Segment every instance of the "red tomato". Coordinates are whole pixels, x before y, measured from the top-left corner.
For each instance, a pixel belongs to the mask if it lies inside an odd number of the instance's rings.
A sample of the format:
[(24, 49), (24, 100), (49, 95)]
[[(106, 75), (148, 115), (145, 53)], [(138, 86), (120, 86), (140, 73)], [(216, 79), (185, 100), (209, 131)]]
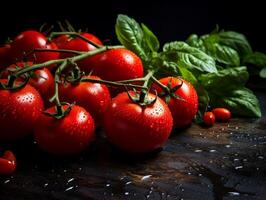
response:
[[(45, 49), (57, 49), (57, 46), (53, 43), (49, 43), (46, 37), (41, 33), (36, 31), (29, 30), (23, 32), (16, 36), (16, 37), (11, 44), (10, 55), (12, 55), (12, 58), (13, 62), (22, 61), (25, 56), (25, 54), (31, 53), (34, 49), (38, 48)], [(57, 52), (36, 52), (31, 54), (26, 58), (30, 61), (34, 61), (34, 63), (41, 63), (50, 60), (58, 59), (59, 57), (59, 53)]]
[[(141, 153), (150, 152), (162, 146), (167, 140), (171, 132), (173, 124), (172, 116), (170, 111), (166, 104), (159, 97), (153, 104), (146, 106), (141, 106), (137, 104), (132, 102), (129, 98), (127, 93), (123, 92), (118, 95), (113, 99), (111, 104), (105, 113), (104, 118), (104, 127), (107, 138), (111, 143), (115, 145), (121, 149), (131, 153)], [(154, 99), (155, 95), (151, 94), (147, 94), (149, 99)], [(135, 95), (135, 93), (130, 91), (131, 95)]]
[(215, 119), (218, 121), (228, 121), (231, 117), (231, 113), (228, 109), (224, 108), (216, 108), (212, 110), (213, 114), (215, 115)]
[(203, 121), (205, 125), (209, 126), (213, 126), (215, 122), (215, 115), (211, 112), (205, 112), (203, 117)]
[(15, 171), (17, 163), (16, 165), (16, 158), (14, 154), (10, 151), (5, 151), (3, 156), (4, 157), (0, 158), (0, 174), (3, 175), (7, 175), (11, 174)]
[[(39, 147), (43, 150), (50, 153), (58, 155), (68, 155), (75, 154), (79, 153), (87, 148), (94, 138), (94, 122), (91, 116), (84, 108), (74, 105), (71, 110), (66, 116), (61, 119), (57, 119), (52, 117), (45, 114), (42, 114), (34, 132), (35, 139)], [(55, 107), (52, 107), (45, 111), (51, 113), (55, 113)], [(63, 107), (66, 109), (66, 106)]]
[[(64, 85), (60, 85), (59, 89), (59, 93), (62, 101), (71, 102), (76, 102), (77, 105), (81, 106), (87, 110), (92, 116), (95, 120), (96, 123), (99, 124), (102, 122), (103, 115), (111, 102), (111, 99), (110, 94), (108, 89), (105, 85), (97, 83), (83, 82), (81, 82), (77, 84), (72, 84), (68, 83)], [(88, 76), (88, 78), (99, 79), (101, 78), (94, 76)]]
[(61, 35), (57, 37), (52, 40), (54, 44), (55, 43), (59, 49), (63, 49), (64, 45), (70, 40), (72, 39), (68, 36), (66, 35)]
[(50, 71), (46, 68), (44, 68), (42, 69), (36, 70), (34, 73), (36, 77), (32, 77), (29, 82), (29, 84), (33, 86), (39, 92), (43, 98), (44, 102), (47, 104), (49, 103), (49, 99), (53, 96), (54, 92), (54, 78)]
[(4, 69), (11, 64), (12, 60), (11, 62), (10, 55), (10, 45), (8, 44), (5, 45), (0, 47), (0, 71)]
[[(175, 94), (182, 98), (183, 100), (178, 99), (171, 97), (168, 105), (171, 111), (174, 121), (174, 125), (179, 128), (186, 127), (184, 126), (190, 125), (198, 110), (198, 98), (197, 93), (193, 86), (188, 82), (182, 79), (173, 77), (166, 77), (159, 80), (162, 84), (166, 86), (171, 82), (171, 88), (173, 88), (177, 86), (183, 84), (180, 88), (175, 91)], [(162, 93), (162, 89), (157, 84), (153, 84), (153, 88), (157, 90), (158, 94)]]
[[(77, 37), (75, 38), (71, 38), (70, 36), (68, 40), (64, 37), (66, 36), (60, 36), (58, 39), (57, 43), (59, 44), (60, 48), (61, 49), (65, 49), (72, 50), (88, 52), (87, 51), (95, 50), (97, 48), (82, 39)], [(91, 72), (88, 69), (87, 71), (89, 60), (90, 62), (90, 58), (86, 58), (78, 62), (79, 67), (87, 73)], [(81, 33), (81, 35), (95, 43), (99, 45), (102, 45), (102, 42), (95, 36), (91, 34), (87, 33)], [(69, 53), (61, 53), (60, 56), (62, 58), (71, 57), (69, 56), (74, 56), (73, 54)]]
[[(0, 140), (5, 140), (18, 139), (30, 134), (37, 121), (41, 114), (44, 108), (43, 101), (38, 91), (30, 85), (26, 85), (24, 88), (13, 91), (9, 90), (0, 90), (0, 131), (1, 129), (0, 136)], [(8, 80), (0, 80), (1, 83), (6, 83)]]
[(87, 72), (93, 71), (93, 75), (94, 74), (105, 80), (116, 81), (138, 78), (143, 77), (143, 67), (141, 59), (135, 54), (132, 52), (126, 49), (120, 48), (122, 49), (113, 49), (96, 55), (92, 57), (91, 58), (90, 62), (87, 67), (88, 71)]
[[(34, 71), (34, 75), (31, 78), (29, 82), (29, 84), (33, 86), (41, 95), (42, 96), (45, 103), (49, 104), (49, 98), (52, 97), (52, 96), (54, 92), (54, 78), (50, 71), (46, 68), (44, 68)], [(1, 75), (2, 78), (7, 78), (9, 74), (8, 71), (9, 70), (16, 69), (17, 67), (20, 68), (24, 68), (27, 64), (27, 66), (31, 66), (34, 64), (31, 62), (18, 62), (15, 64), (10, 65), (7, 69), (7, 71), (4, 71)], [(20, 78), (21, 81), (23, 81), (23, 78)]]

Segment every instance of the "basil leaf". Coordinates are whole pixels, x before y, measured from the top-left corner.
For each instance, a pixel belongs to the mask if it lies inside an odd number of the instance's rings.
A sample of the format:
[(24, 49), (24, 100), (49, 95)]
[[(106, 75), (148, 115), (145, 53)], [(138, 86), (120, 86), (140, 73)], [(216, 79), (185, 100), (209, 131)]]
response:
[(143, 41), (144, 35), (142, 30), (139, 24), (133, 19), (128, 17), (128, 16), (119, 14), (121, 15), (118, 15), (115, 27), (116, 34), (118, 39), (122, 45), (136, 53), (139, 57), (145, 61), (146, 59), (147, 61), (147, 56), (145, 50), (143, 46)]
[(142, 23), (141, 25), (144, 35), (144, 40), (145, 38), (144, 42), (145, 41), (152, 52), (157, 52), (159, 49), (160, 45), (158, 39), (154, 34), (146, 25)]
[(237, 68), (232, 68), (224, 69), (217, 72), (219, 73), (214, 73), (202, 74), (198, 79), (200, 82), (208, 91), (211, 90), (215, 92), (224, 91), (224, 90), (228, 91), (235, 88), (244, 86), (247, 81), (249, 77), (249, 75), (246, 67), (235, 67)]
[(192, 70), (197, 73), (200, 72), (200, 73), (213, 72), (217, 72), (216, 65), (215, 67), (215, 62), (212, 57), (209, 56), (202, 51), (196, 48), (190, 46), (184, 42), (176, 41), (178, 42), (173, 42), (165, 44), (163, 48), (163, 52), (162, 55), (164, 60), (170, 62), (174, 62), (178, 64), (178, 65), (189, 69)]
[(259, 74), (261, 78), (266, 78), (266, 67), (264, 67), (260, 72)]
[(197, 80), (195, 76), (187, 69), (183, 67), (179, 66), (178, 65), (178, 69), (180, 74), (185, 80), (189, 82), (193, 85), (195, 86), (197, 84)]
[(248, 54), (252, 53), (252, 51), (251, 47), (249, 43), (244, 35), (236, 32), (230, 31), (222, 31), (218, 33), (217, 32), (218, 39), (218, 43), (222, 44), (232, 48), (238, 52), (240, 56), (244, 56)]
[(249, 65), (250, 64), (257, 67), (262, 68), (266, 66), (266, 54), (264, 54), (259, 52), (255, 52), (250, 54), (249, 54), (244, 57), (243, 62), (245, 65)]
[(251, 90), (248, 89), (244, 87), (241, 88), (229, 91), (227, 93), (223, 93), (219, 96), (211, 96), (211, 105), (215, 107), (225, 107), (229, 109), (232, 113), (239, 116), (250, 117), (261, 117), (261, 112), (258, 100)]

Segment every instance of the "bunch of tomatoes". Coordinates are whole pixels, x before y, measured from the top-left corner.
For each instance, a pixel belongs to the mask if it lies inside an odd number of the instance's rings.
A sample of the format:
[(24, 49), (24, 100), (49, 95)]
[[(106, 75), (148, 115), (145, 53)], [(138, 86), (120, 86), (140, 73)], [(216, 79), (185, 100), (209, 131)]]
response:
[[(189, 82), (177, 77), (164, 77), (158, 80), (153, 75), (153, 71), (146, 71), (140, 58), (132, 52), (122, 47), (116, 46), (105, 46), (96, 36), (84, 32), (72, 34), (59, 34), (52, 38), (34, 30), (28, 30), (18, 34), (10, 43), (0, 47), (0, 68), (1, 72), (0, 87), (0, 141), (13, 141), (32, 134), (40, 149), (49, 153), (59, 155), (70, 155), (79, 153), (84, 150), (96, 139), (95, 134), (95, 128), (103, 128), (106, 138), (114, 145), (120, 149), (130, 153), (143, 153), (150, 152), (162, 146), (167, 140), (173, 127), (181, 128), (190, 125), (198, 110), (198, 98), (196, 90)], [(0, 160), (0, 173), (5, 174), (11, 173), (15, 168), (16, 162), (13, 153), (8, 150)]]

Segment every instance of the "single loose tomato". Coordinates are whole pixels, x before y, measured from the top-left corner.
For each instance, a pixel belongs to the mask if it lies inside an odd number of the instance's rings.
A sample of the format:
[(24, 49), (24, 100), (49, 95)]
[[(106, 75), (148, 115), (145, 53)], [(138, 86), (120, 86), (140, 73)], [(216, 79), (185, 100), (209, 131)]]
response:
[[(174, 94), (179, 96), (182, 99), (174, 98), (173, 96), (169, 96), (170, 98), (168, 105), (172, 114), (174, 121), (174, 125), (179, 128), (186, 127), (184, 126), (190, 125), (198, 110), (198, 98), (197, 93), (193, 86), (188, 82), (187, 81), (180, 78), (172, 77), (166, 77), (159, 80), (163, 85), (168, 86), (169, 86), (170, 83), (170, 89), (180, 85), (181, 87), (174, 92)], [(152, 87), (157, 91), (159, 95), (163, 92), (162, 88), (158, 86), (159, 85), (154, 83)]]
[(23, 32), (16, 36), (12, 43), (11, 42), (10, 54), (12, 57), (13, 62), (16, 62), (24, 60), (25, 58), (29, 61), (33, 61), (35, 63), (41, 63), (46, 61), (58, 59), (59, 57), (59, 53), (57, 52), (31, 52), (35, 49), (57, 49), (57, 46), (53, 43), (49, 43), (46, 37), (41, 33), (36, 31), (30, 30)]
[[(20, 89), (14, 90), (7, 90), (1, 89), (0, 92), (0, 135), (0, 140), (5, 140), (18, 139), (30, 134), (31, 134), (32, 130), (41, 114), (44, 108), (43, 101), (38, 91), (30, 85), (26, 85), (26, 86)], [(7, 80), (2, 79), (0, 82), (3, 83), (7, 83)]]
[[(162, 146), (167, 140), (171, 132), (173, 124), (172, 116), (170, 111), (166, 104), (158, 97), (156, 101), (152, 104), (145, 106), (141, 106), (135, 103), (130, 100), (127, 93), (123, 92), (118, 95), (113, 99), (111, 104), (105, 113), (104, 118), (104, 128), (107, 138), (111, 143), (115, 145), (121, 149), (131, 153), (141, 153), (150, 152)], [(148, 94), (148, 99), (151, 100), (157, 97), (152, 94)], [(134, 96), (135, 95), (134, 91), (129, 93)]]
[[(77, 105), (81, 106), (87, 110), (92, 116), (97, 124), (101, 124), (103, 116), (103, 115), (111, 102), (111, 97), (108, 89), (105, 85), (98, 83), (82, 82), (78, 82), (80, 83), (74, 84), (67, 83), (63, 85), (61, 84), (59, 88), (59, 93), (62, 101), (71, 102), (76, 102)], [(93, 79), (100, 80), (100, 78), (95, 76), (86, 76), (89, 78)]]
[(218, 121), (224, 121), (222, 122), (228, 121), (231, 117), (231, 113), (228, 109), (224, 108), (214, 108), (212, 111), (212, 112), (215, 116), (215, 119)]
[(209, 126), (213, 126), (215, 122), (215, 115), (211, 112), (205, 112), (203, 117), (203, 121), (205, 125)]
[(11, 62), (10, 53), (10, 45), (8, 44), (5, 45), (0, 47), (0, 70), (3, 70), (4, 69), (11, 64), (12, 60)]
[(16, 162), (16, 158), (14, 154), (12, 153), (14, 152), (9, 151), (5, 151), (3, 156), (1, 157), (0, 158), (0, 175), (8, 175), (13, 173), (16, 169), (17, 164)]
[[(74, 105), (69, 113), (61, 119), (57, 119), (42, 113), (34, 132), (35, 139), (39, 147), (43, 150), (50, 153), (58, 155), (68, 155), (75, 154), (79, 153), (87, 148), (89, 144), (93, 141), (94, 137), (94, 121), (90, 114), (83, 108), (78, 106)], [(44, 112), (55, 113), (55, 107), (52, 107)], [(66, 106), (63, 107), (66, 109)]]

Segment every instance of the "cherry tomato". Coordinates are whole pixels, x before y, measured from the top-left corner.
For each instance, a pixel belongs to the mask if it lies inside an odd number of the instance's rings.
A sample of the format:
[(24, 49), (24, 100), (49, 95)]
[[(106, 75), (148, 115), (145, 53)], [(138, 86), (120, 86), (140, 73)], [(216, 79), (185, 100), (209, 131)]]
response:
[[(121, 149), (131, 153), (141, 153), (150, 152), (162, 146), (167, 140), (171, 132), (173, 124), (172, 116), (170, 111), (166, 104), (158, 97), (154, 103), (147, 106), (141, 106), (137, 104), (132, 102), (129, 98), (127, 93), (123, 92), (118, 95), (113, 99), (111, 104), (105, 113), (104, 118), (104, 127), (107, 138), (111, 143), (115, 145)], [(152, 94), (148, 94), (147, 98), (151, 100), (157, 97)], [(129, 93), (132, 95), (135, 95), (134, 91)]]
[(67, 35), (61, 35), (57, 37), (52, 40), (56, 45), (59, 49), (63, 49), (65, 44), (70, 40), (72, 39)]
[(34, 71), (34, 76), (36, 77), (32, 77), (29, 82), (29, 84), (33, 86), (41, 95), (46, 105), (49, 105), (49, 99), (53, 96), (54, 92), (54, 78), (50, 71), (46, 68), (45, 68)]
[[(54, 78), (51, 72), (46, 68), (42, 68), (33, 72), (32, 76), (30, 79), (29, 84), (35, 88), (41, 95), (43, 99), (45, 104), (49, 105), (49, 98), (51, 98), (54, 92)], [(23, 68), (26, 66), (31, 66), (34, 64), (31, 62), (18, 62), (15, 64), (13, 64), (8, 67), (6, 71), (2, 72), (1, 77), (2, 78), (7, 78), (9, 74), (9, 72), (7, 71), (11, 70), (11, 71), (17, 68)], [(18, 79), (22, 81), (23, 81), (23, 78)]]
[[(97, 124), (101, 124), (103, 116), (107, 108), (111, 102), (111, 99), (110, 94), (108, 89), (105, 85), (97, 83), (83, 82), (81, 82), (77, 84), (72, 84), (68, 83), (64, 85), (60, 85), (59, 89), (59, 93), (62, 101), (71, 102), (76, 102), (77, 105), (81, 106), (87, 110), (92, 116)], [(96, 79), (100, 79), (99, 77), (93, 76), (88, 76), (88, 78)]]
[[(0, 133), (0, 140), (7, 140), (18, 139), (30, 134), (37, 121), (41, 114), (44, 108), (43, 101), (38, 91), (30, 85), (26, 85), (24, 88), (16, 90), (0, 90)], [(3, 79), (0, 82), (5, 83), (8, 81)]]
[(59, 53), (57, 52), (39, 52), (31, 53), (34, 49), (38, 48), (45, 49), (57, 49), (57, 46), (53, 43), (49, 43), (46, 37), (41, 33), (36, 31), (30, 30), (23, 32), (16, 36), (12, 43), (11, 42), (10, 54), (12, 57), (13, 62), (17, 62), (22, 60), (24, 59), (26, 54), (28, 54), (27, 59), (28, 61), (32, 61), (35, 63), (41, 63), (50, 60), (58, 59), (59, 57)]
[(5, 151), (3, 156), (0, 159), (0, 174), (3, 175), (7, 175), (12, 174), (15, 170), (17, 165), (16, 160), (16, 158), (14, 154), (10, 151)]
[(10, 45), (8, 44), (5, 45), (0, 47), (0, 70), (3, 70), (4, 69), (11, 64), (12, 60), (11, 62), (10, 55)]
[(213, 126), (215, 122), (215, 115), (211, 112), (205, 112), (203, 117), (203, 121), (205, 125), (209, 126)]
[[(182, 86), (173, 93), (177, 95), (182, 99), (182, 100), (172, 97), (171, 97), (169, 102), (168, 105), (171, 111), (174, 121), (174, 125), (179, 128), (186, 127), (184, 126), (190, 125), (198, 110), (198, 98), (197, 93), (193, 86), (188, 82), (187, 81), (180, 78), (170, 77), (166, 77), (159, 80), (162, 84), (166, 86), (170, 84), (171, 82), (171, 88), (173, 88), (177, 86), (182, 84)], [(153, 89), (157, 90), (158, 94), (163, 93), (162, 88), (157, 85), (158, 84), (153, 84)]]
[(231, 113), (228, 109), (224, 108), (216, 108), (212, 110), (213, 114), (215, 115), (215, 119), (218, 121), (224, 121), (222, 122), (228, 121), (231, 117)]
[[(87, 148), (89, 144), (93, 141), (94, 137), (94, 121), (90, 114), (83, 108), (78, 106), (74, 105), (69, 113), (64, 117), (60, 119), (57, 119), (53, 117), (42, 114), (35, 129), (34, 133), (35, 139), (39, 147), (43, 150), (52, 154), (61, 155), (68, 155), (75, 154), (79, 153)], [(55, 107), (52, 107), (44, 112), (55, 113)], [(66, 109), (66, 106), (63, 107)]]
[[(68, 38), (69, 38), (67, 41), (66, 37), (68, 36), (64, 36), (65, 35), (61, 36), (56, 40), (55, 40), (59, 45), (61, 49), (66, 49), (70, 50), (83, 51), (87, 52), (88, 51), (95, 50), (96, 48), (96, 47), (87, 42), (80, 38), (76, 37), (77, 38), (71, 38), (69, 35)], [(90, 60), (90, 58), (86, 58), (78, 62), (79, 67), (84, 71), (87, 73), (91, 72), (86, 68), (88, 68), (88, 64)], [(81, 33), (81, 35), (95, 43), (99, 45), (102, 45), (102, 42), (95, 36), (89, 33)], [(61, 53), (60, 56), (62, 58), (70, 57), (71, 56), (75, 56), (71, 53)]]

